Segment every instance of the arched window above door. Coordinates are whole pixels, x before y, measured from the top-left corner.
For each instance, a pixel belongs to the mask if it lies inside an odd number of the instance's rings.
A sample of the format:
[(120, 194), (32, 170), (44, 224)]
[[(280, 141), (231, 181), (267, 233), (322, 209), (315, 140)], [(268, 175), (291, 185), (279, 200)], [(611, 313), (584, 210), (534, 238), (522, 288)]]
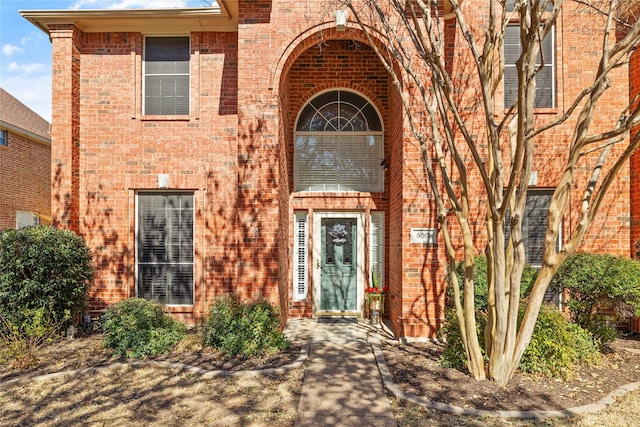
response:
[(295, 191), (355, 191), (382, 192), (384, 188), (384, 168), (381, 164), (384, 158), (382, 125), (379, 114), (370, 102), (356, 93), (342, 90), (336, 90), (320, 94), (308, 102), (302, 110), (296, 123), (294, 169)]

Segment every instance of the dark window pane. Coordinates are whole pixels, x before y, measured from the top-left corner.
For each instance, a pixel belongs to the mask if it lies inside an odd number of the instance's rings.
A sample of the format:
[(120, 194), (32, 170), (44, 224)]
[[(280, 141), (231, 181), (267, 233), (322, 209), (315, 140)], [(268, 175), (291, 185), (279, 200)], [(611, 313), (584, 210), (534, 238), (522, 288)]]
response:
[(156, 194), (138, 194), (138, 205), (137, 284), (139, 297), (155, 300), (167, 304), (193, 304), (193, 194), (169, 193), (160, 193)]
[(553, 107), (553, 71), (551, 66), (546, 66), (540, 70), (536, 76), (536, 95), (534, 105), (537, 108), (548, 108)]
[(183, 36), (185, 37), (145, 37), (145, 47), (144, 58), (145, 62), (187, 61), (190, 59), (189, 44), (189, 37)]
[(145, 42), (144, 62), (145, 104), (145, 115), (189, 115), (189, 77), (190, 67), (189, 62), (190, 58), (189, 37), (146, 37)]
[(516, 102), (518, 93), (518, 86), (517, 71), (515, 67), (505, 67), (504, 72), (504, 104), (505, 108), (508, 108)]
[[(548, 210), (553, 191), (551, 190), (529, 190), (527, 195), (525, 212), (522, 224), (522, 232), (526, 255), (526, 262), (533, 266), (539, 267), (542, 263), (545, 236), (548, 222), (547, 218)], [(507, 213), (505, 224), (507, 229), (506, 238), (509, 239), (510, 229), (510, 217)]]
[(354, 93), (345, 91), (333, 91), (319, 95), (303, 108), (295, 130), (311, 132), (332, 131), (382, 131), (381, 123), (375, 108), (364, 98)]

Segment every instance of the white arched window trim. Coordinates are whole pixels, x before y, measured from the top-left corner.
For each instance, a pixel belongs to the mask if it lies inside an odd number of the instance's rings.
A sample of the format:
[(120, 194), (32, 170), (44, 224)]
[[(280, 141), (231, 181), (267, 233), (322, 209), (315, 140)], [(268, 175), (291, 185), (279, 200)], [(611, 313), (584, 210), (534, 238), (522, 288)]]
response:
[(381, 116), (373, 104), (361, 94), (343, 89), (335, 89), (320, 93), (309, 101), (301, 110), (296, 121), (296, 130), (294, 140), (294, 183), (295, 191), (349, 191), (384, 192), (384, 142)]

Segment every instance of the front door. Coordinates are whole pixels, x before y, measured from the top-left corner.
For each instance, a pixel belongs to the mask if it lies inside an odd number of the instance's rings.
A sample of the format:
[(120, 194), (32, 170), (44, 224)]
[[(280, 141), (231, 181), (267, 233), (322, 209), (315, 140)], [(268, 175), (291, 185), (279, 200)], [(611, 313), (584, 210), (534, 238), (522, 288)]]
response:
[(316, 288), (314, 293), (316, 297), (316, 311), (327, 312), (356, 313), (360, 308), (359, 302), (360, 298), (359, 285), (362, 279), (361, 275), (363, 247), (360, 214), (336, 213), (317, 214), (316, 222), (318, 233), (315, 240), (316, 244), (315, 256), (316, 272)]

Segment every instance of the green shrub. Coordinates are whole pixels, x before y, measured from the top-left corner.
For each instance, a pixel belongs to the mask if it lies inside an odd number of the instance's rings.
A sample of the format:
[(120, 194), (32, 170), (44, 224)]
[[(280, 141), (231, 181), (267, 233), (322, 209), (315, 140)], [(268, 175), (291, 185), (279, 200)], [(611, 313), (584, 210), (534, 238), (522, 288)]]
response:
[(565, 288), (568, 292), (568, 298), (566, 304), (574, 321), (585, 329), (593, 333), (602, 350), (609, 350), (609, 345), (617, 336), (617, 328), (610, 326), (609, 320), (626, 319), (634, 315), (640, 315), (640, 262), (625, 258), (606, 254), (574, 253), (566, 260), (552, 279), (550, 286), (552, 290), (561, 291)]
[(60, 336), (61, 325), (69, 319), (70, 315), (68, 310), (60, 320), (47, 309), (42, 307), (37, 309), (25, 309), (13, 315), (0, 314), (0, 364), (7, 364), (16, 369), (26, 369), (36, 364), (39, 360), (38, 355), (39, 350)]
[[(591, 334), (575, 324), (571, 323), (555, 308), (543, 303), (535, 326), (531, 341), (524, 353), (519, 365), (521, 371), (533, 373), (540, 373), (550, 377), (566, 377), (570, 375), (574, 366), (579, 364), (595, 362), (599, 357), (598, 348)], [(442, 337), (446, 337), (445, 349), (440, 361), (442, 366), (463, 370), (466, 370), (466, 356), (463, 346), (455, 310), (450, 310), (447, 314), (445, 326), (441, 330)], [(486, 325), (486, 316), (485, 312), (479, 312), (477, 316), (478, 330), (478, 338), (481, 344), (483, 354), (486, 358), (484, 346), (484, 329)], [(521, 321), (524, 312), (525, 306), (521, 305), (519, 313)]]
[[(485, 256), (478, 256), (474, 258), (474, 298), (476, 310), (487, 310), (488, 304), (487, 266), (487, 260)], [(525, 263), (521, 281), (521, 297), (528, 297), (528, 296), (537, 276), (538, 270)], [(463, 300), (464, 288), (464, 262), (459, 262), (456, 267), (456, 273), (461, 289), (461, 300)], [(447, 286), (447, 306), (454, 307), (453, 299), (454, 295), (452, 286)]]
[[(93, 277), (92, 259), (90, 251), (82, 239), (71, 231), (62, 230), (46, 226), (0, 231), (0, 314), (13, 317), (28, 313), (32, 310), (45, 309), (56, 323), (69, 313), (73, 316), (84, 308), (90, 283)], [(18, 319), (13, 319), (19, 323), (23, 323)]]
[(212, 306), (204, 325), (204, 344), (218, 350), (227, 356), (241, 355), (247, 357), (260, 356), (288, 348), (288, 343), (280, 329), (281, 322), (278, 309), (264, 300), (257, 301), (247, 304), (242, 304), (236, 297), (226, 296), (216, 300)]
[(139, 358), (167, 353), (178, 342), (186, 336), (186, 327), (172, 318), (166, 311), (165, 307), (159, 303), (138, 298), (130, 298), (109, 307), (103, 318), (103, 329), (105, 336), (103, 343), (105, 347), (110, 348), (117, 354), (130, 358)]
[[(600, 355), (598, 347), (592, 335), (578, 325), (567, 320), (556, 307), (543, 303), (538, 317), (530, 343), (524, 353), (519, 366), (520, 371), (535, 373), (541, 373), (547, 376), (567, 378), (571, 375), (572, 370), (575, 365), (593, 363), (598, 360)], [(521, 319), (524, 314), (524, 308), (521, 308), (519, 314)]]
[[(443, 367), (456, 369), (462, 371), (466, 370), (466, 363), (467, 359), (458, 322), (458, 318), (455, 309), (449, 309), (446, 314), (446, 318), (444, 326), (438, 332), (438, 337), (446, 339), (445, 348), (439, 362)], [(487, 317), (485, 312), (479, 310), (476, 314), (476, 327), (478, 336), (481, 346), (481, 350), (484, 358), (486, 359), (484, 344), (483, 332), (486, 326)]]

